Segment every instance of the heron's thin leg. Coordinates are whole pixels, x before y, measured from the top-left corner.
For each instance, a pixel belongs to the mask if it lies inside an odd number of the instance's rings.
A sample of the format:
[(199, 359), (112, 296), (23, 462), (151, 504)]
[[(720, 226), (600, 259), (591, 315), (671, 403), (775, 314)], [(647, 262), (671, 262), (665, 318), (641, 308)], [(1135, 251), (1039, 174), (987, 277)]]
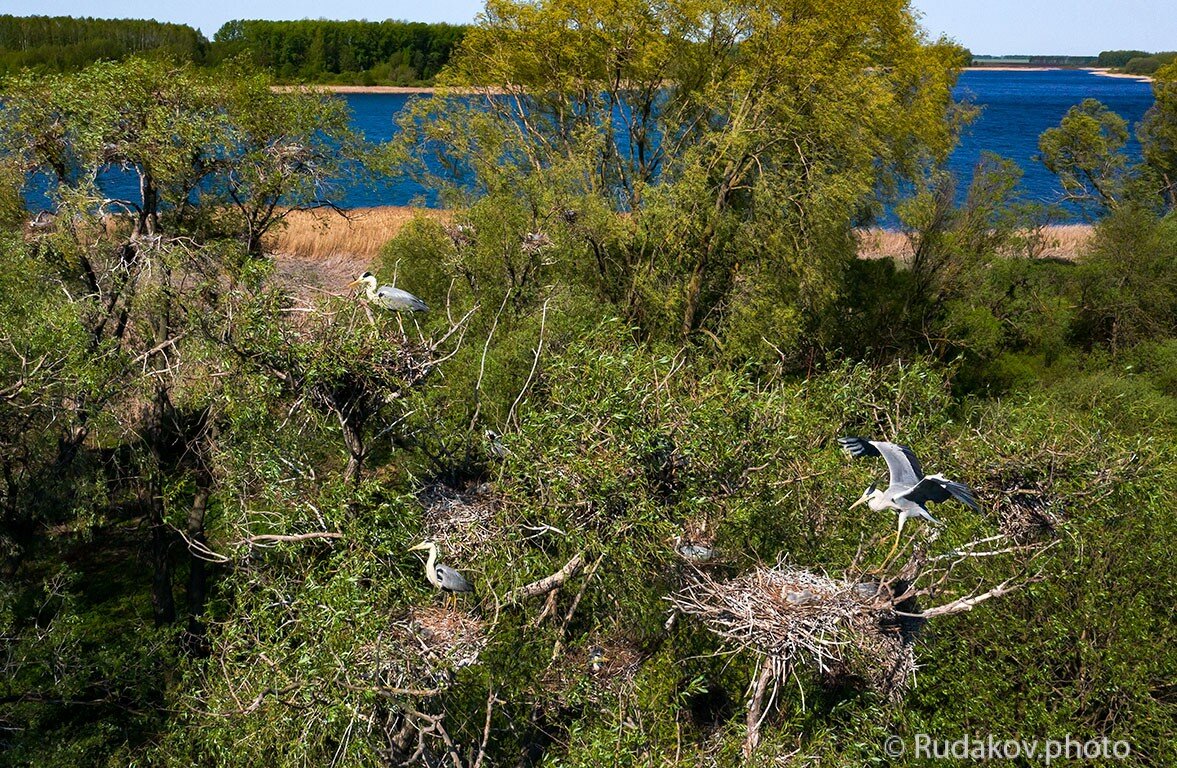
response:
[(882, 571), (891, 560), (898, 547), (902, 530), (904, 526), (906, 519), (901, 513), (900, 515), (894, 545), (884, 559), (878, 569), (876, 569), (875, 573)]

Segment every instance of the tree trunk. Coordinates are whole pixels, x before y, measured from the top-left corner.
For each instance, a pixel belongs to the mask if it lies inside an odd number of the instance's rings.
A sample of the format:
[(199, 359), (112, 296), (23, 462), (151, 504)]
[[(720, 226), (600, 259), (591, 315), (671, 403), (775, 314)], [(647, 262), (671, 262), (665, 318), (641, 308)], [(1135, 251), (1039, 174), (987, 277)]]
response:
[(140, 177), (141, 207), (136, 234), (143, 235), (155, 235), (158, 227), (158, 217), (159, 195), (152, 176), (147, 173), (141, 173)]
[(144, 431), (152, 461), (147, 488), (149, 496), (147, 502), (150, 531), (150, 558), (152, 569), (152, 595), (153, 615), (157, 626), (173, 623), (176, 617), (170, 558), (171, 537), (165, 521), (165, 514), (163, 490), (163, 457), (164, 423), (169, 404), (166, 389), (159, 385), (148, 412)]
[(151, 492), (149, 523), (151, 527), (151, 561), (153, 572), (152, 593), (153, 616), (157, 626), (174, 623), (176, 616), (169, 553), (171, 537), (164, 521), (164, 508), (161, 484), (158, 478), (154, 478), (149, 485)]
[(187, 531), (190, 541), (189, 550), (190, 556), (188, 586), (188, 632), (195, 638), (202, 638), (205, 632), (205, 625), (199, 620), (205, 607), (207, 592), (207, 562), (199, 549), (206, 547), (205, 520), (208, 501), (211, 494), (211, 480), (203, 470), (198, 476), (196, 493), (188, 516)]
[(364, 452), (363, 433), (361, 427), (344, 418), (340, 417), (344, 440), (348, 453), (348, 459), (344, 474), (344, 481), (357, 486), (360, 481)]

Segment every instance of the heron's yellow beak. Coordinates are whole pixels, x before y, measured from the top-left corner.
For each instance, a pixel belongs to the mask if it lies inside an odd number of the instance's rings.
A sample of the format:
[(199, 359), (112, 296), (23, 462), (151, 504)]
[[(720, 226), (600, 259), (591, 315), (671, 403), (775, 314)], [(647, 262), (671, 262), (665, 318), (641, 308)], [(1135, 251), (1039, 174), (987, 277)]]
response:
[(868, 501), (868, 496), (864, 495), (851, 505), (850, 510)]
[(423, 542), (410, 548), (409, 551), (424, 550), (429, 548), (429, 542)]
[(357, 279), (350, 282), (347, 287), (354, 287), (360, 285), (362, 281), (359, 279)]

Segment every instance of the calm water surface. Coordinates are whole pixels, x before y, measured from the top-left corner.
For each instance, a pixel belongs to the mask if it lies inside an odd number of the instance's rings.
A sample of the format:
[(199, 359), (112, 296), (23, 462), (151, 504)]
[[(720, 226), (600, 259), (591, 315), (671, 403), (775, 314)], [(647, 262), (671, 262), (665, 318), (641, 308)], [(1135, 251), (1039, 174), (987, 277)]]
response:
[[(1057, 124), (1069, 108), (1087, 98), (1096, 98), (1130, 122), (1132, 132), (1153, 101), (1149, 84), (1130, 79), (1102, 77), (1085, 71), (1062, 70), (1033, 72), (1001, 71), (969, 71), (962, 73), (956, 92), (957, 97), (983, 107), (980, 116), (967, 130), (948, 164), (962, 181), (957, 192), (963, 196), (976, 163), (984, 151), (994, 152), (1015, 161), (1023, 170), (1022, 190), (1025, 198), (1041, 202), (1057, 202), (1061, 193), (1057, 180), (1036, 160), (1038, 135)], [(373, 142), (387, 141), (396, 132), (395, 117), (411, 97), (395, 94), (343, 94), (353, 113), (353, 126)], [(346, 190), (342, 203), (348, 206), (436, 204), (436, 195), (411, 181), (384, 182), (373, 188), (357, 186)], [(102, 185), (112, 197), (135, 196), (138, 188), (126, 174), (111, 170), (102, 176)], [(1139, 158), (1139, 147), (1133, 135), (1128, 149), (1134, 160)], [(42, 208), (47, 202), (42, 194), (34, 194), (33, 205)]]

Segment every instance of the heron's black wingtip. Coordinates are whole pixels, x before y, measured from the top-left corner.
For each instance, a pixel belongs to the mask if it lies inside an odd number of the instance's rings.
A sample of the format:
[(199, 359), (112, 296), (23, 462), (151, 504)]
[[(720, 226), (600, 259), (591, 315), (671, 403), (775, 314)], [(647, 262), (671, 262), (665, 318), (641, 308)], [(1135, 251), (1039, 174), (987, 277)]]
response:
[(837, 438), (837, 441), (844, 452), (854, 458), (870, 455), (877, 455), (878, 451), (870, 443), (867, 439), (855, 436), (842, 436)]

